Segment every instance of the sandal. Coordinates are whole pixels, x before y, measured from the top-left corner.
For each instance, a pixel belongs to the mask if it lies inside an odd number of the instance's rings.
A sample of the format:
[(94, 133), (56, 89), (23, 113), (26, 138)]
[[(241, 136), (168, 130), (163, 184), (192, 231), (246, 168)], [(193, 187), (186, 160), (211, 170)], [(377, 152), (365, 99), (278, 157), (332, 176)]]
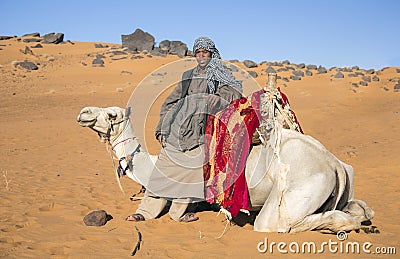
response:
[(138, 213), (137, 213), (130, 215), (125, 218), (126, 221), (135, 221), (133, 222), (145, 221), (145, 219), (143, 215)]
[(191, 222), (196, 221), (200, 218), (195, 214), (196, 213), (190, 212), (185, 214), (178, 220), (181, 222)]

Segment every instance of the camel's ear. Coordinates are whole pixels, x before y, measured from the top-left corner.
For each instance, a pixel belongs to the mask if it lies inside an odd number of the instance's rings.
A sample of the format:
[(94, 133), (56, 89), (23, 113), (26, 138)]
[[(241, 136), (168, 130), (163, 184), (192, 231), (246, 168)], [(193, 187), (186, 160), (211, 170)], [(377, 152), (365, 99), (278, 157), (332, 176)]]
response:
[(109, 118), (113, 118), (113, 119), (117, 118), (117, 113), (112, 109), (107, 109), (107, 116), (108, 114)]

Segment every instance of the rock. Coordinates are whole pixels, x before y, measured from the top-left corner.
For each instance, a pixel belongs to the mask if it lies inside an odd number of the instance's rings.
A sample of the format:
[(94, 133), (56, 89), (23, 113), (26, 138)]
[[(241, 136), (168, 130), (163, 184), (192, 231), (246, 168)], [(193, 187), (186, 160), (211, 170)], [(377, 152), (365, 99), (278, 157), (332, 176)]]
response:
[(250, 75), (251, 77), (256, 78), (258, 77), (258, 74), (254, 71), (247, 71)]
[(375, 72), (375, 70), (373, 69), (368, 69), (370, 70), (366, 70), (366, 74), (374, 74)]
[(310, 70), (306, 70), (305, 73), (307, 76), (313, 76), (313, 74)]
[(352, 86), (356, 88), (358, 88), (358, 84), (356, 83), (352, 83)]
[(334, 78), (344, 78), (344, 74), (339, 71), (340, 72), (337, 72), (334, 76)]
[(309, 70), (317, 70), (317, 66), (315, 65), (308, 65), (305, 67)]
[(255, 61), (248, 60), (244, 60), (243, 63), (247, 68), (253, 68), (258, 66), (257, 63), (253, 62)]
[(111, 55), (111, 56), (120, 55), (127, 55), (128, 53), (124, 51), (116, 50), (117, 51), (112, 51), (107, 53)]
[(372, 79), (374, 82), (379, 82), (380, 81), (379, 77), (375, 75)]
[(32, 48), (43, 48), (43, 46), (39, 43), (33, 46), (30, 47)]
[(15, 66), (19, 66), (29, 71), (32, 70), (38, 70), (38, 67), (32, 62), (28, 61), (24, 61), (22, 62), (17, 62), (16, 61)]
[(359, 70), (359, 66), (353, 66), (352, 69), (355, 70)]
[(317, 70), (318, 72), (316, 73), (320, 74), (327, 73), (327, 69), (325, 67), (321, 66), (319, 66)]
[(282, 81), (289, 82), (289, 79), (285, 77), (284, 78), (283, 76)]
[(100, 58), (97, 57), (97, 58), (92, 61), (92, 66), (97, 67), (104, 67), (104, 61)]
[(134, 33), (127, 35), (121, 35), (122, 43), (122, 47), (124, 48), (128, 48), (128, 50), (133, 51), (142, 51), (144, 50), (151, 51), (154, 47), (155, 40), (153, 36), (148, 33), (143, 31), (140, 29), (136, 29)]
[(400, 84), (396, 84), (394, 87), (394, 92), (399, 92), (400, 90)]
[(357, 77), (359, 75), (351, 73), (349, 74), (348, 75), (349, 78), (353, 77)]
[(301, 64), (297, 64), (296, 67), (300, 69), (301, 69), (305, 68), (305, 64), (303, 63), (299, 63)]
[(22, 53), (26, 55), (27, 54), (34, 55), (34, 54), (31, 49), (27, 46), (26, 45), (24, 50), (20, 50), (21, 52)]
[(371, 77), (369, 76), (364, 76), (363, 75), (362, 80), (366, 82), (371, 82)]
[(64, 36), (64, 34), (62, 33), (56, 33), (58, 34), (53, 33), (49, 33), (43, 36), (44, 43), (53, 44), (57, 44), (63, 42)]
[(289, 65), (290, 63), (290, 61), (289, 60), (286, 60), (282, 61), (282, 64), (285, 65)]
[(27, 38), (22, 40), (24, 41), (23, 42), (27, 43), (36, 42), (40, 42), (43, 40), (40, 38)]
[(95, 45), (95, 48), (108, 48), (109, 46), (108, 45), (104, 45), (97, 43), (93, 44)]
[(232, 72), (238, 72), (239, 70), (235, 65), (231, 64), (227, 64), (227, 68)]
[(304, 72), (300, 70), (294, 70), (296, 71), (292, 71), (292, 74), (296, 76), (304, 77)]
[(171, 41), (170, 44), (169, 54), (176, 55), (182, 58), (186, 55), (188, 48), (186, 44), (180, 41)]
[(168, 53), (170, 49), (170, 43), (172, 43), (168, 40), (164, 40), (159, 43), (159, 48), (162, 50), (167, 52)]
[(368, 86), (368, 83), (364, 81), (360, 81), (360, 85), (363, 86)]
[(301, 77), (300, 76), (292, 75), (291, 74), (290, 79), (295, 80), (301, 80)]
[[(285, 67), (281, 67), (280, 69), (279, 67), (277, 71), (280, 72), (284, 72), (289, 70)], [(269, 68), (271, 68), (270, 66)]]
[[(276, 70), (270, 66), (266, 69), (266, 73), (268, 74), (269, 73), (276, 73)], [(287, 69), (286, 70), (287, 72)]]
[(167, 52), (166, 50), (163, 50), (159, 47), (155, 47), (150, 53), (155, 56), (159, 56), (164, 57), (166, 56)]
[(0, 40), (7, 40), (10, 39), (15, 37), (13, 36), (0, 36)]
[(399, 73), (400, 73), (400, 69), (396, 69), (396, 72)]
[(93, 211), (86, 215), (83, 220), (86, 226), (103, 226), (110, 220), (114, 218), (110, 215), (105, 212), (107, 211), (101, 210), (96, 210), (98, 211)]
[(40, 33), (38, 32), (33, 32), (35, 33), (31, 33), (23, 35), (22, 37), (40, 37)]

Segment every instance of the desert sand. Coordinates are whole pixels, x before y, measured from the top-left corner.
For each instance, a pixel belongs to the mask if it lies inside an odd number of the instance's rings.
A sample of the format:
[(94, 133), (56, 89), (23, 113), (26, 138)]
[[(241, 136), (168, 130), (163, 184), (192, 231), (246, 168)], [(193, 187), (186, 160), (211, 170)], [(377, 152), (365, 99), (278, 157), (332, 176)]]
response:
[[(77, 124), (76, 117), (84, 106), (116, 106), (125, 107), (134, 89), (148, 74), (163, 65), (180, 59), (176, 56), (158, 57), (139, 54), (143, 59), (131, 59), (132, 53), (119, 60), (108, 54), (111, 48), (120, 49), (120, 44), (107, 44), (110, 48), (95, 48), (93, 42), (79, 42), (60, 44), (43, 44), (43, 48), (32, 49), (33, 54), (24, 54), (20, 51), (33, 44), (12, 38), (0, 41), (0, 115), (0, 166), (0, 258), (128, 258), (137, 241), (136, 225), (143, 235), (143, 242), (135, 257), (144, 258), (254, 258), (287, 256), (276, 250), (260, 253), (256, 247), (267, 238), (269, 243), (314, 242), (318, 245), (330, 240), (338, 242), (337, 236), (313, 231), (295, 234), (261, 233), (254, 232), (251, 225), (241, 227), (234, 225), (227, 226), (224, 216), (211, 211), (198, 212), (200, 220), (192, 223), (176, 223), (167, 216), (139, 223), (127, 222), (123, 219), (135, 211), (139, 202), (129, 201), (129, 196), (138, 191), (140, 186), (127, 178), (121, 179), (126, 195), (119, 191), (110, 157), (94, 132)], [(371, 243), (370, 251), (374, 252), (376, 247), (400, 249), (400, 201), (399, 197), (400, 149), (400, 93), (392, 90), (400, 77), (399, 68), (390, 67), (374, 73), (381, 79), (366, 86), (353, 87), (352, 83), (361, 81), (359, 77), (332, 78), (336, 70), (304, 77), (300, 81), (278, 82), (282, 90), (288, 97), (305, 133), (317, 139), (341, 160), (353, 166), (355, 171), (355, 197), (364, 201), (376, 212), (372, 223), (381, 233), (349, 232), (346, 242)], [(106, 210), (114, 218), (101, 227), (87, 227), (82, 218), (92, 210)], [(327, 248), (318, 256), (331, 257), (390, 258), (396, 255), (383, 255), (360, 253), (331, 252)], [(260, 64), (255, 68), (247, 69), (258, 73), (257, 81), (262, 87), (266, 82), (266, 64)], [(39, 70), (28, 71), (13, 64), (25, 60), (38, 64)], [(161, 148), (153, 138), (146, 138), (147, 149), (153, 154), (157, 154)], [(157, 111), (148, 117), (147, 133), (152, 134), (157, 120)], [(92, 61), (97, 53), (104, 55), (105, 67), (93, 67)], [(297, 258), (307, 258), (315, 254), (287, 252)], [(147, 105), (147, 98), (136, 98), (137, 105)], [(290, 72), (278, 72), (278, 76), (288, 76)], [(238, 66), (245, 68), (241, 62), (236, 62)]]

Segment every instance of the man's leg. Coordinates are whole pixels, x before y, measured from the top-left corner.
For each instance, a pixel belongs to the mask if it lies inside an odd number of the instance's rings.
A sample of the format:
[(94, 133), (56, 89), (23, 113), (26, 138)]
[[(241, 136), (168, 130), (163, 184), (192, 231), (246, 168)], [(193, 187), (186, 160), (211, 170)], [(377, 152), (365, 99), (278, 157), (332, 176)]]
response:
[(145, 220), (152, 219), (156, 218), (162, 211), (167, 203), (167, 200), (162, 198), (157, 197), (145, 196), (142, 200), (138, 207), (137, 211), (136, 209), (136, 214), (142, 214)]
[(180, 199), (175, 199), (173, 200), (170, 208), (169, 211), (170, 218), (174, 220), (175, 221), (182, 221), (182, 219), (181, 219), (185, 214), (187, 208), (192, 199), (188, 198), (178, 198)]

